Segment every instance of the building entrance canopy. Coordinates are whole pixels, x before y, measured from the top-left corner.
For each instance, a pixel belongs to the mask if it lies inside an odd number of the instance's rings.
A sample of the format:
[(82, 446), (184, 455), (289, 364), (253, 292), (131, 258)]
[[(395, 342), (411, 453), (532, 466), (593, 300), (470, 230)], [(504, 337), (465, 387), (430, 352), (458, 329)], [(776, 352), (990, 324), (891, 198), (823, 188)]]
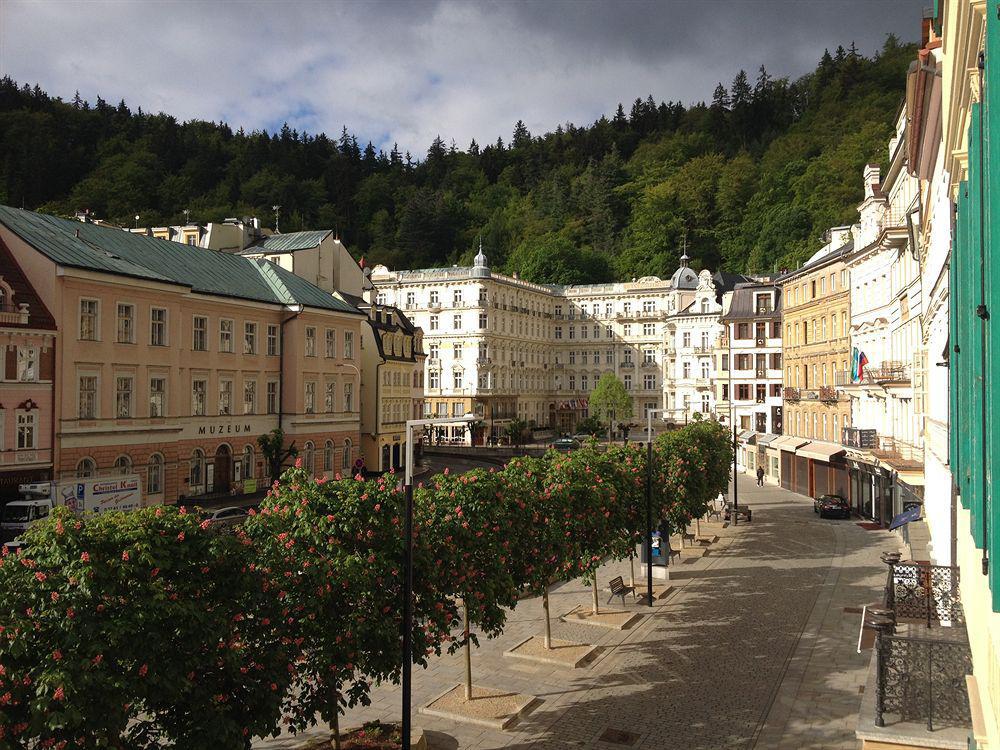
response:
[(845, 449), (841, 446), (836, 444), (823, 442), (808, 442), (796, 449), (795, 455), (822, 461), (828, 461), (834, 457), (844, 455)]

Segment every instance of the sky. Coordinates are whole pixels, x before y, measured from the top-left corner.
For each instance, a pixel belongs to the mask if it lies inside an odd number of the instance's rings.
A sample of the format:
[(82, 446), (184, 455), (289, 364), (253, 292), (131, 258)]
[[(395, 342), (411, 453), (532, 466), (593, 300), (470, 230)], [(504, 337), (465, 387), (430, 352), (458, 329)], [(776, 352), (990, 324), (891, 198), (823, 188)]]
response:
[(664, 0), (493, 2), (435, 0), (346, 2), (235, 0), (116, 0), (0, 0), (0, 72), (67, 100), (78, 90), (85, 99), (125, 100), (131, 108), (172, 114), (180, 119), (226, 120), (234, 128), (276, 130), (285, 122), (297, 130), (338, 136), (345, 125), (360, 141), (388, 149), (395, 142), (419, 158), (436, 135), (465, 149), (474, 137), (481, 144), (509, 138), (519, 118), (536, 135), (565, 123), (588, 124), (639, 97), (687, 103), (709, 100), (718, 81), (728, 84), (742, 67), (752, 79), (762, 63), (773, 77), (795, 78), (812, 70), (825, 48), (854, 44), (866, 56), (878, 49), (890, 31), (906, 42), (918, 38), (923, 0)]

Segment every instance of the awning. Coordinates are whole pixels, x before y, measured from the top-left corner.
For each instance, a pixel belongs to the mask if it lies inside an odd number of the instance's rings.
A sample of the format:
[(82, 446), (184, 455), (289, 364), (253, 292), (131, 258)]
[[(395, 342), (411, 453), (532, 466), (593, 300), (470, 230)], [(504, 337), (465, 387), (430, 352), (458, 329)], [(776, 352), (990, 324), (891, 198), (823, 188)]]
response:
[(925, 484), (925, 478), (923, 473), (918, 471), (898, 471), (897, 476), (898, 480), (913, 487), (923, 487)]
[(749, 430), (744, 430), (739, 433), (738, 440), (746, 444), (750, 444), (756, 435), (755, 431)]
[(823, 442), (809, 442), (795, 450), (796, 455), (822, 461), (828, 461), (835, 456), (842, 455), (846, 452), (844, 447), (836, 444)]
[(808, 443), (808, 440), (796, 437), (785, 436), (777, 439), (771, 443), (769, 447), (771, 448), (793, 452), (799, 447)]
[(779, 436), (774, 434), (766, 433), (757, 434), (756, 442), (758, 446), (770, 446)]
[(893, 518), (889, 526), (889, 530), (893, 530), (912, 521), (920, 520), (922, 506), (916, 505), (898, 514)]

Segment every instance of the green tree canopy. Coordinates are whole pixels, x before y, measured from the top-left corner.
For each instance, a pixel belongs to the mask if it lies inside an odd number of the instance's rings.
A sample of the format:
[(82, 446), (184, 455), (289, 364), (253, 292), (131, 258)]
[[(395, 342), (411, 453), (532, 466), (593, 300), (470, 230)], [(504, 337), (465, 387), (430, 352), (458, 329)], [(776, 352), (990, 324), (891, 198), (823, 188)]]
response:
[(633, 402), (623, 383), (612, 372), (605, 372), (600, 378), (589, 400), (589, 414), (599, 420), (607, 422), (613, 419), (620, 421), (630, 419), (633, 415)]

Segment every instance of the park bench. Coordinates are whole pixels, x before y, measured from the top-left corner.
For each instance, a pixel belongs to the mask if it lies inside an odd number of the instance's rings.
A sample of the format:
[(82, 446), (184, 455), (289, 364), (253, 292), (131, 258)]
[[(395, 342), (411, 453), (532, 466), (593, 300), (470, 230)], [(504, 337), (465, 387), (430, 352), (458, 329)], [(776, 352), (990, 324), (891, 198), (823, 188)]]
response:
[(714, 515), (721, 523), (722, 519), (722, 512), (716, 504), (715, 501), (711, 501), (708, 505), (707, 515), (707, 519), (711, 519)]
[(689, 542), (691, 546), (695, 546), (695, 534), (689, 529), (683, 529), (681, 532), (682, 541), (681, 542), (682, 546)]
[(625, 602), (625, 595), (631, 593), (634, 600), (636, 597), (634, 586), (629, 586), (625, 585), (621, 576), (613, 578), (610, 582), (610, 587), (611, 595), (608, 600), (609, 603), (616, 596), (620, 596), (624, 607)]

